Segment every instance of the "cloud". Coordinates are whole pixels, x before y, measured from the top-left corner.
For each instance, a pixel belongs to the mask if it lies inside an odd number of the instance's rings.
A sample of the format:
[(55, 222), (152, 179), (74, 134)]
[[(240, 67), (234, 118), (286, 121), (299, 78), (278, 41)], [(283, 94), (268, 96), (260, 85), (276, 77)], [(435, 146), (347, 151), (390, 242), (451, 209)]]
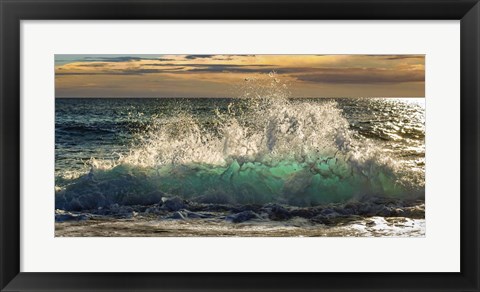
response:
[[(300, 81), (315, 83), (361, 84), (390, 83), (423, 82), (425, 78), (424, 70), (393, 69), (375, 68), (332, 68), (328, 67), (322, 68), (298, 67), (282, 68), (276, 68), (276, 66), (265, 64), (252, 65), (234, 64), (205, 64), (183, 63), (151, 63), (136, 67), (130, 67), (119, 69), (102, 70), (90, 72), (80, 71), (75, 72), (69, 71), (63, 71), (60, 66), (55, 74), (59, 76), (66, 75), (139, 75), (168, 73), (173, 74), (206, 73), (247, 73), (251, 74), (262, 73), (268, 73), (275, 70), (278, 74), (290, 76)], [(103, 68), (105, 66), (95, 63), (78, 66)]]
[(187, 55), (186, 54), (185, 59), (191, 60), (198, 59), (202, 59), (214, 57), (216, 55)]
[(201, 72), (220, 73), (218, 72), (227, 73), (267, 73), (271, 72), (274, 68), (267, 65), (234, 65), (214, 64), (210, 64), (206, 66), (196, 66), (193, 68), (186, 71), (191, 72)]
[[(100, 63), (101, 62), (97, 63), (95, 63), (91, 62), (93, 63), (80, 64), (76, 66), (84, 67), (97, 68), (104, 67), (108, 66), (108, 63), (102, 63), (104, 62)], [(57, 69), (62, 69), (61, 67)]]
[(387, 56), (381, 56), (386, 60), (400, 60), (417, 59), (424, 59), (424, 55), (389, 55)]
[(390, 83), (421, 82), (425, 80), (424, 70), (402, 70), (388, 69), (366, 68), (324, 68), (322, 69), (317, 69), (307, 74), (302, 74), (296, 75), (297, 80), (320, 83), (361, 84)]
[[(55, 75), (58, 76), (69, 76), (74, 75), (72, 76), (79, 75), (77, 76), (84, 75), (88, 76), (93, 75), (129, 75), (123, 72), (118, 72), (114, 71), (116, 72), (56, 72)], [(58, 69), (61, 70), (61, 68)], [(131, 73), (130, 75), (132, 75)]]
[(151, 60), (158, 60), (158, 58), (148, 58), (131, 56), (127, 56), (109, 57), (102, 57), (96, 56), (94, 57), (86, 57), (85, 56), (83, 60), (79, 60), (77, 61), (92, 62), (128, 62), (132, 61)]
[(176, 71), (184, 69), (186, 67), (175, 67), (171, 68), (154, 69), (142, 68), (134, 68), (123, 70), (120, 72), (126, 75), (137, 75), (163, 73), (165, 72)]
[[(148, 74), (171, 73), (180, 73), (184, 74), (189, 73), (201, 73), (199, 72), (208, 73), (267, 73), (275, 69), (270, 65), (263, 64), (255, 65), (225, 64), (209, 64), (177, 63), (148, 63), (138, 67), (131, 67), (123, 69), (105, 70), (104, 71), (88, 72), (76, 71), (64, 72), (62, 67), (57, 68), (56, 75), (139, 75)], [(107, 67), (102, 63), (92, 63), (90, 64), (81, 64), (76, 66), (85, 67), (90, 67), (94, 68), (99, 67)], [(147, 67), (161, 67), (159, 68), (145, 68)]]
[[(320, 95), (331, 96), (353, 96), (357, 95), (368, 96), (423, 96), (425, 77), (423, 55), (328, 55), (319, 57), (314, 55), (187, 55), (98, 55), (55, 55), (56, 88), (62, 88), (62, 95), (72, 88), (85, 88), (100, 95), (114, 95), (110, 91), (121, 95), (120, 88), (130, 93), (137, 92), (141, 96), (151, 91), (162, 96), (166, 94), (174, 96), (175, 90), (180, 95), (192, 95), (211, 96), (224, 91), (237, 82), (242, 82), (245, 78), (276, 71), (280, 80), (286, 80), (297, 96), (316, 96)], [(81, 90), (74, 94), (81, 96)]]
[(174, 61), (174, 59), (169, 59), (158, 56), (147, 57), (143, 56), (113, 55), (75, 55), (71, 54), (63, 55), (55, 55), (55, 64), (60, 65), (79, 62), (110, 62), (114, 63), (127, 62), (147, 60), (166, 61)]

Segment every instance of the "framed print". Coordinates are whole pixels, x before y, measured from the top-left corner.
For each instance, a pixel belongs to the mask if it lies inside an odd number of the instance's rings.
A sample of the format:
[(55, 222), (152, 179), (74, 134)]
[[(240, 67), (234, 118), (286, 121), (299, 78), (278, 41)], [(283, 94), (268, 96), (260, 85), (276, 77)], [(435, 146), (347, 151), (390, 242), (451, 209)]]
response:
[(479, 4), (475, 1), (358, 1), (254, 2), (163, 1), (2, 1), (1, 173), (2, 223), (1, 291), (48, 290), (193, 290), (235, 290), (418, 291), (423, 290), (478, 291), (478, 136)]
[[(425, 236), (424, 141), (425, 107), (424, 94), (424, 55), (150, 55), (55, 55), (55, 181), (55, 236), (77, 237), (82, 236), (171, 236), (176, 237), (273, 236)], [(240, 87), (234, 97), (227, 97), (225, 88), (236, 83)], [(373, 94), (411, 97), (374, 97)], [(144, 97), (121, 98), (124, 94)], [(222, 85), (217, 80), (228, 80)], [(81, 158), (91, 156), (88, 162)], [(119, 88), (121, 82), (128, 86)]]

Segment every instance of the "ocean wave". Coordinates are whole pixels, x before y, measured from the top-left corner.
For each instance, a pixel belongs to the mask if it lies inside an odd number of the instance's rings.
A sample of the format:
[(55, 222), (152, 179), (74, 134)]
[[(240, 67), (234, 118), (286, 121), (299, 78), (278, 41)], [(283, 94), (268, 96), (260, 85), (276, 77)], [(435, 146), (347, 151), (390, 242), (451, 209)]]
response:
[(115, 204), (150, 204), (159, 199), (159, 193), (180, 196), (184, 198), (202, 198), (218, 202), (262, 204), (276, 202), (299, 206), (310, 206), (335, 202), (344, 202), (360, 196), (380, 196), (400, 198), (422, 197), (424, 193), (424, 174), (422, 169), (414, 170), (404, 165), (369, 139), (357, 135), (343, 115), (335, 101), (320, 103), (306, 101), (301, 103), (289, 101), (289, 89), (272, 74), (271, 78), (258, 80), (250, 79), (244, 84), (243, 93), (225, 108), (217, 109), (214, 115), (208, 117), (195, 115), (187, 111), (180, 111), (173, 115), (159, 119), (153, 118), (140, 134), (128, 153), (114, 160), (90, 159), (87, 170), (74, 178), (57, 178), (56, 207), (62, 209), (87, 209)]

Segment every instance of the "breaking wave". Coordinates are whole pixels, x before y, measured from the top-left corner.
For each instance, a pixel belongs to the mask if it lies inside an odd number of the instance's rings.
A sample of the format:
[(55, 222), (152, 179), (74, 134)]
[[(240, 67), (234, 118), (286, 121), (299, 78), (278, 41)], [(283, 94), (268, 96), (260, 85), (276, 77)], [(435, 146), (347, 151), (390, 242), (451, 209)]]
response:
[(73, 177), (57, 177), (56, 209), (82, 210), (117, 204), (155, 204), (163, 196), (179, 196), (187, 199), (215, 203), (263, 204), (273, 202), (298, 206), (307, 206), (346, 201), (353, 198), (368, 196), (377, 196), (401, 198), (416, 198), (424, 196), (424, 172), (412, 170), (384, 151), (372, 141), (361, 136), (351, 129), (335, 101), (322, 102), (290, 100), (287, 86), (279, 81), (275, 73), (266, 78), (248, 78), (242, 86), (240, 96), (229, 104), (227, 108), (219, 108), (214, 112), (200, 114), (192, 111), (184, 104), (178, 108), (176, 114), (167, 116), (160, 114), (148, 121), (148, 126), (143, 127), (129, 153), (112, 160), (90, 159), (85, 172)]

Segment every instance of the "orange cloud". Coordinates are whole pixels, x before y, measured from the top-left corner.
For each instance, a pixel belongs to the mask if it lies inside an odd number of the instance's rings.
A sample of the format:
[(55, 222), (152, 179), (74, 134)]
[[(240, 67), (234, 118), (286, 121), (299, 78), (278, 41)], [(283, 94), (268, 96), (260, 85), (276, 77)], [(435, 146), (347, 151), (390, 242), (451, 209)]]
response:
[(293, 95), (297, 97), (337, 97), (341, 96), (386, 97), (423, 97), (425, 90), (425, 67), (423, 55), (154, 55), (131, 56), (113, 55), (56, 55), (55, 78), (56, 96), (61, 97), (122, 97), (126, 96), (131, 97), (222, 97), (231, 96), (231, 87), (249, 78), (275, 71), (280, 79), (288, 81)]

